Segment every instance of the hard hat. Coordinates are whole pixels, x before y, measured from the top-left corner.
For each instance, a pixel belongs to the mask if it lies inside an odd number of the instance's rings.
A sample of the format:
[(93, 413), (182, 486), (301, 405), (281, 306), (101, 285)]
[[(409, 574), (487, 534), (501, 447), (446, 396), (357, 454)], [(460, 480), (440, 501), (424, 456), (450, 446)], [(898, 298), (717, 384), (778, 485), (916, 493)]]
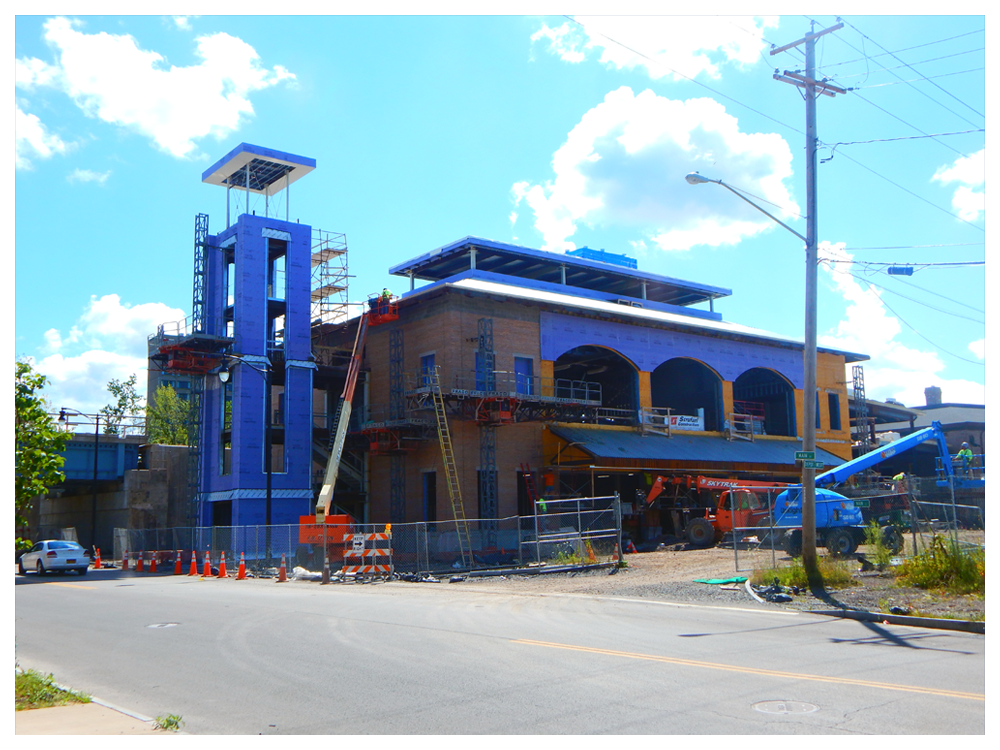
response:
[(969, 447), (969, 443), (967, 442), (963, 442), (962, 445), (962, 447), (968, 448)]

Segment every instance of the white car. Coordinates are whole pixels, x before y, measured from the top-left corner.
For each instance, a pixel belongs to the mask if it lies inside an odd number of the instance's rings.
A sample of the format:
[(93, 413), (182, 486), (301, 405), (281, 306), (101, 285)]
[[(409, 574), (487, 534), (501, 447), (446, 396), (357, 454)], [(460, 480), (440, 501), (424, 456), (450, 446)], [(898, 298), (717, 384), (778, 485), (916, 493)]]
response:
[(19, 571), (23, 576), (28, 570), (33, 570), (42, 575), (50, 571), (76, 570), (81, 576), (86, 575), (90, 563), (90, 559), (86, 551), (81, 545), (74, 541), (54, 540), (39, 541), (27, 552), (21, 555), (18, 563)]

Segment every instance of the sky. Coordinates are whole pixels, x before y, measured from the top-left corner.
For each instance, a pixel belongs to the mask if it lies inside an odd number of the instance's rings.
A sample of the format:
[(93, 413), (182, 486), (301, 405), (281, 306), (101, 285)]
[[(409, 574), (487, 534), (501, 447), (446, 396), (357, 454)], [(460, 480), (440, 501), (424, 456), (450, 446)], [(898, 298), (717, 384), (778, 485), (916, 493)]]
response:
[[(135, 374), (144, 392), (147, 338), (158, 326), (191, 314), (194, 216), (208, 212), (212, 234), (225, 229), (225, 189), (201, 183), (201, 173), (242, 141), (313, 158), (318, 167), (291, 187), (290, 217), (325, 230), (347, 233), (351, 301), (383, 289), (404, 293), (409, 282), (386, 273), (391, 266), (469, 235), (559, 252), (584, 246), (637, 257), (640, 270), (732, 290), (714, 308), (724, 319), (803, 340), (804, 250), (800, 239), (719, 184), (689, 185), (683, 177), (693, 171), (730, 186), (801, 234), (806, 234), (805, 103), (799, 88), (773, 79), (774, 70), (803, 73), (803, 46), (771, 56), (772, 49), (837, 24), (834, 16), (271, 16), (105, 16), (17, 16), (14, 23), (15, 91), (15, 358), (29, 357), (50, 382), (45, 392), (51, 406), (92, 412), (110, 401), (106, 383)], [(986, 403), (985, 16), (847, 16), (815, 45), (818, 75), (848, 92), (817, 101), (819, 278), (818, 345), (862, 354), (867, 397), (923, 406), (925, 387), (939, 386), (945, 403)], [(889, 266), (912, 267), (912, 275), (889, 275)]]

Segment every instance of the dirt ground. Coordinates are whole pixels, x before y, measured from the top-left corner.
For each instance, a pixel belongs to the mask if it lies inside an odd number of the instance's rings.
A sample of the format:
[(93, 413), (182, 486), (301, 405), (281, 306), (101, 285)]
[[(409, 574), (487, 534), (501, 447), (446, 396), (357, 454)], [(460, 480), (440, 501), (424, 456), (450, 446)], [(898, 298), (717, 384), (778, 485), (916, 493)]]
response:
[[(859, 562), (852, 586), (828, 590), (826, 597), (818, 598), (805, 591), (793, 596), (790, 603), (759, 605), (746, 591), (744, 585), (695, 583), (695, 579), (724, 579), (740, 576), (750, 577), (755, 567), (771, 568), (771, 553), (752, 553), (725, 548), (694, 549), (683, 543), (659, 546), (656, 550), (625, 555), (627, 566), (610, 575), (608, 569), (526, 576), (520, 575), (467, 579), (463, 585), (509, 590), (513, 593), (568, 593), (645, 598), (686, 603), (695, 602), (751, 606), (788, 607), (803, 610), (826, 610), (842, 608), (888, 613), (895, 606), (895, 614), (975, 620), (985, 620), (985, 599), (971, 596), (949, 597), (910, 587), (895, 587), (891, 574), (874, 572), (861, 573)], [(776, 555), (779, 564), (788, 564), (789, 558), (779, 551)]]

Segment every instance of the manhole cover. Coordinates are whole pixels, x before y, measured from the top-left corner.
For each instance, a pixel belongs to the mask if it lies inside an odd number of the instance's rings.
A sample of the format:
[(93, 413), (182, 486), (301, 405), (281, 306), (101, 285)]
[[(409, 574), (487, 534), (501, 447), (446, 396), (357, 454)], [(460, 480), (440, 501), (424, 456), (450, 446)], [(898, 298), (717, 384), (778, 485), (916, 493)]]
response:
[(774, 700), (770, 701), (763, 701), (753, 704), (753, 708), (760, 712), (772, 714), (804, 714), (814, 712), (818, 710), (818, 706), (810, 703), (799, 701)]
[(159, 623), (147, 625), (146, 627), (155, 629), (176, 627), (179, 624), (174, 622), (167, 623)]

